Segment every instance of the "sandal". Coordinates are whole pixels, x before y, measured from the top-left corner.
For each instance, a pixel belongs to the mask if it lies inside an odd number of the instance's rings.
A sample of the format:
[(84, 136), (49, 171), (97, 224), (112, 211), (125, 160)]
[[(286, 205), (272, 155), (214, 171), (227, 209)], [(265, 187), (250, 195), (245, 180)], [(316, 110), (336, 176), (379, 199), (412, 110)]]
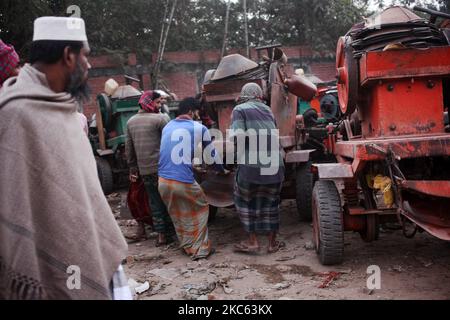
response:
[(160, 247), (169, 245), (173, 243), (174, 241), (175, 240), (171, 237), (167, 237), (165, 241), (161, 242), (160, 243), (159, 239), (156, 239), (155, 243), (155, 247)]
[(250, 254), (250, 255), (255, 254), (259, 254), (260, 250), (260, 247), (251, 247), (247, 244), (243, 242), (239, 244), (236, 244), (234, 247), (234, 251), (235, 253), (239, 253)]
[(278, 252), (279, 250), (286, 247), (286, 244), (282, 241), (275, 241), (275, 246), (271, 248), (269, 246), (268, 250), (268, 253), (271, 254)]

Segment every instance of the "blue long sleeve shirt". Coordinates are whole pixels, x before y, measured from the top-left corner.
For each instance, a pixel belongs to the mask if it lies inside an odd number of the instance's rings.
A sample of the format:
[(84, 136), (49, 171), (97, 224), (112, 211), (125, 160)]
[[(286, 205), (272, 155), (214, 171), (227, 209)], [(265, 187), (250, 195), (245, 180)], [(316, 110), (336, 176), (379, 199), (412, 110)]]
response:
[(212, 165), (214, 169), (220, 172), (224, 171), (221, 161), (212, 143), (211, 137), (207, 128), (201, 124), (191, 120), (177, 119), (167, 124), (162, 133), (160, 152), (159, 171), (159, 176), (166, 179), (191, 184), (195, 182), (193, 167), (194, 159), (199, 159), (205, 161), (208, 165)]

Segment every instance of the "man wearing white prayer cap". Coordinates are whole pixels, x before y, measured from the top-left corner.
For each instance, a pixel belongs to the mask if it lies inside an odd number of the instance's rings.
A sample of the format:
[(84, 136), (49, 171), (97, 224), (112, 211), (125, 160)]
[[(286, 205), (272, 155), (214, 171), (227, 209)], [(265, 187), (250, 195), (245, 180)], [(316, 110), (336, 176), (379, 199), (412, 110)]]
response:
[(35, 20), (34, 33), (29, 62), (23, 67), (18, 77), (6, 82), (0, 94), (0, 164), (0, 258), (0, 299), (29, 300), (56, 299), (104, 300), (132, 298), (121, 264), (127, 253), (127, 245), (117, 224), (102, 190), (98, 177), (95, 159), (88, 140), (81, 128), (77, 112), (78, 103), (88, 97), (87, 84), (89, 65), (88, 59), (89, 49), (84, 20), (76, 18), (45, 17)]
[(161, 97), (169, 98), (171, 96), (165, 92), (166, 91), (160, 90), (154, 90), (161, 95)]
[(170, 99), (170, 95), (164, 91), (162, 90), (155, 90), (161, 97), (161, 112), (169, 116), (170, 115), (170, 111), (168, 106), (167, 103), (169, 97)]

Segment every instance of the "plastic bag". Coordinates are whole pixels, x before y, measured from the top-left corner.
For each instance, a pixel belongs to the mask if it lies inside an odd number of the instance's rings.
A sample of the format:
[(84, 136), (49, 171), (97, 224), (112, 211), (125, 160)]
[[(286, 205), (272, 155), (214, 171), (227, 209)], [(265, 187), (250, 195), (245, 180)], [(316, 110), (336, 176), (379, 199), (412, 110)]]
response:
[(127, 204), (130, 211), (134, 219), (139, 222), (143, 222), (148, 225), (153, 226), (151, 211), (149, 203), (149, 199), (147, 194), (143, 180), (140, 177), (136, 182), (132, 182), (131, 181), (127, 198)]

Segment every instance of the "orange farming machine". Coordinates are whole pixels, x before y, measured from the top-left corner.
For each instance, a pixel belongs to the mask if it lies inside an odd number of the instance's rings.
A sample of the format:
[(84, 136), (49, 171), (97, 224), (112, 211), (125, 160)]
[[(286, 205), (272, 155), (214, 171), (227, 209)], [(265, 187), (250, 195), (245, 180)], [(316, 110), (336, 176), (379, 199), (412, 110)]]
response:
[(337, 69), (339, 104), (344, 117), (341, 124), (329, 126), (327, 149), (337, 158), (335, 163), (314, 165), (313, 217), (314, 241), (321, 263), (327, 265), (340, 264), (344, 257), (344, 235), (346, 231), (359, 232), (364, 241), (371, 242), (379, 239), (380, 225), (393, 223), (401, 229), (406, 237), (411, 238), (418, 232), (426, 232), (442, 240), (450, 241), (450, 134), (448, 130), (448, 114), (450, 86), (450, 30), (435, 26), (436, 17), (450, 19), (449, 15), (417, 8), (432, 14), (431, 21), (423, 19), (411, 11), (400, 7), (392, 7), (371, 19), (352, 28), (346, 36), (339, 39), (337, 51)]

